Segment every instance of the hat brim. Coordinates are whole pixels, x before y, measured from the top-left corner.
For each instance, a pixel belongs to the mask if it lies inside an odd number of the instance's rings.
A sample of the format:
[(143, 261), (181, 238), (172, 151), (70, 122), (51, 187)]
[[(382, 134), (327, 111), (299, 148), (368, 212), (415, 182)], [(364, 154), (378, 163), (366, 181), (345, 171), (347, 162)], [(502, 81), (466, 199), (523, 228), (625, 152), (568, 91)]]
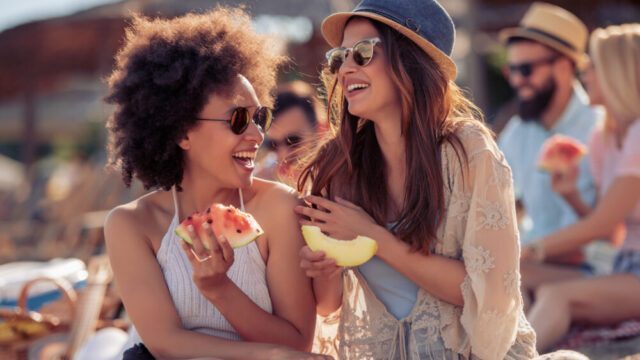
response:
[(352, 17), (362, 17), (375, 20), (385, 24), (404, 35), (414, 42), (434, 60), (439, 66), (447, 78), (452, 81), (456, 79), (457, 73), (457, 69), (455, 64), (451, 58), (431, 43), (413, 31), (392, 20), (378, 14), (367, 12), (344, 12), (332, 14), (323, 21), (321, 28), (322, 35), (329, 44), (334, 47), (340, 47), (343, 37), (343, 32), (347, 22)]
[(587, 64), (589, 59), (587, 54), (576, 51), (550, 38), (538, 33), (521, 28), (507, 28), (500, 31), (498, 36), (501, 43), (506, 45), (509, 39), (514, 38), (523, 38), (535, 41), (554, 49), (573, 60), (579, 70), (583, 70)]

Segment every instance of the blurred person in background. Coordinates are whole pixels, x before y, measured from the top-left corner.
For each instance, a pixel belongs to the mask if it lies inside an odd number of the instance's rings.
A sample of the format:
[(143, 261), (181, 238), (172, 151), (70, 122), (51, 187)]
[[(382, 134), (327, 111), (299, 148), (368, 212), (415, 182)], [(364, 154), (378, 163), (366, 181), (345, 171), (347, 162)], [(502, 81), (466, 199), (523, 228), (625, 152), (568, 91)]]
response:
[[(110, 211), (105, 224), (105, 239), (117, 286), (128, 314), (133, 323), (124, 355), (125, 359), (147, 358), (151, 355), (164, 358), (320, 359), (327, 358), (306, 353), (312, 346), (315, 317), (314, 301), (310, 282), (298, 265), (298, 251), (304, 244), (293, 208), (299, 202), (295, 191), (283, 185), (253, 177), (254, 159), (271, 121), (271, 109), (261, 105), (271, 103), (269, 92), (275, 84), (276, 69), (283, 59), (272, 51), (271, 38), (253, 32), (249, 16), (239, 9), (218, 7), (204, 14), (191, 14), (167, 20), (134, 17), (123, 48), (117, 55), (117, 65), (109, 79), (110, 93), (106, 100), (117, 108), (107, 124), (110, 131), (110, 163), (121, 170), (124, 182), (129, 185), (134, 176), (154, 191)], [(176, 236), (175, 229), (191, 213), (204, 211), (213, 203), (231, 204), (252, 214), (264, 230), (264, 234), (246, 246), (233, 250), (225, 238), (215, 236), (206, 222), (202, 239), (190, 229), (193, 247)]]
[[(605, 124), (599, 127), (592, 137), (589, 145), (593, 174), (599, 189), (600, 198), (596, 206), (592, 207), (582, 204), (586, 215), (583, 220), (531, 243), (523, 247), (523, 259), (542, 261), (545, 257), (563, 254), (580, 248), (595, 238), (607, 236), (623, 220), (627, 229), (623, 245), (615, 259), (613, 274), (582, 279), (543, 284), (537, 290), (535, 301), (529, 313), (529, 319), (537, 334), (537, 346), (540, 351), (546, 350), (560, 340), (567, 332), (572, 321), (598, 325), (608, 325), (635, 318), (640, 318), (640, 24), (635, 23), (594, 30), (590, 40), (590, 52), (592, 60), (583, 77), (592, 104), (605, 106), (606, 114)], [(568, 183), (565, 187), (575, 187), (575, 177), (561, 180)]]
[(314, 149), (319, 137), (323, 134), (326, 127), (322, 117), (319, 103), (316, 98), (312, 86), (302, 81), (294, 81), (281, 86), (274, 103), (274, 119), (271, 127), (265, 136), (263, 147), (268, 152), (260, 163), (260, 168), (256, 173), (257, 177), (280, 181), (290, 186), (295, 186), (300, 170), (300, 160)]
[[(543, 142), (555, 134), (564, 134), (586, 143), (601, 115), (589, 105), (586, 93), (576, 78), (577, 71), (583, 67), (588, 59), (585, 50), (588, 34), (586, 26), (574, 15), (559, 6), (543, 3), (534, 3), (525, 14), (518, 27), (505, 29), (500, 32), (500, 39), (506, 45), (509, 74), (508, 79), (515, 91), (519, 102), (518, 115), (511, 118), (497, 141), (512, 170), (516, 199), (525, 214), (520, 226), (522, 245), (577, 221), (581, 214), (575, 210), (559, 195), (553, 191), (551, 175), (537, 168), (537, 158)], [(547, 264), (522, 264), (522, 283), (526, 309), (530, 301), (530, 295), (540, 283), (580, 277), (593, 272), (593, 265), (585, 261), (582, 251), (578, 249), (575, 253), (556, 258), (549, 258)], [(580, 198), (587, 204), (592, 206), (596, 197), (596, 188), (589, 170), (588, 159), (583, 159), (576, 187)]]

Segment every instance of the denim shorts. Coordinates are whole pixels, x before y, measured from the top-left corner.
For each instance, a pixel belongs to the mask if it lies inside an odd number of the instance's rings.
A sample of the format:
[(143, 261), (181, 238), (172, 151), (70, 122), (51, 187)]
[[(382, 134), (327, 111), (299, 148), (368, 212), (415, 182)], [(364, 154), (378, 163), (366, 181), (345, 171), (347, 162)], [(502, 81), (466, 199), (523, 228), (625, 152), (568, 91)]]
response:
[(616, 273), (628, 273), (633, 274), (640, 277), (640, 251), (622, 251), (617, 254), (614, 261), (613, 272)]

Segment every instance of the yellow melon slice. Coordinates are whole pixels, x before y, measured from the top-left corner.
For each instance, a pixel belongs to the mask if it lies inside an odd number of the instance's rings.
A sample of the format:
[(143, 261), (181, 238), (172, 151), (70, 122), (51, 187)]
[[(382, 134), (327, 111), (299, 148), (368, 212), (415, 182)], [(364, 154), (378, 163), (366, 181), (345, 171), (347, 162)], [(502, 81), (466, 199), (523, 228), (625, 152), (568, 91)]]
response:
[(349, 267), (361, 265), (370, 259), (377, 252), (377, 242), (369, 237), (359, 236), (352, 240), (338, 240), (330, 237), (322, 233), (318, 226), (302, 225), (302, 233), (309, 248), (313, 251), (322, 251), (326, 254), (326, 258), (333, 258), (338, 266), (342, 266)]

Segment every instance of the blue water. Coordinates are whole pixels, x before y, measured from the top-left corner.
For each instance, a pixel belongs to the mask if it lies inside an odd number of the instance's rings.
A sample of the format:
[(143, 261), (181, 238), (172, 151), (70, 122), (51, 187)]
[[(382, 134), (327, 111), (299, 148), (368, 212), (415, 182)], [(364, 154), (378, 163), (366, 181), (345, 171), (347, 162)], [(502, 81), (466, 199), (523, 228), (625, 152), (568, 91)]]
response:
[[(56, 290), (40, 294), (36, 296), (28, 296), (27, 301), (27, 309), (30, 311), (34, 311), (38, 310), (47, 303), (58, 300), (62, 296), (61, 291), (56, 289)], [(4, 299), (0, 301), (0, 307), (7, 307), (12, 308), (17, 307), (18, 303), (18, 299)], [(74, 290), (80, 290), (86, 288), (86, 281), (82, 281), (74, 284)]]

